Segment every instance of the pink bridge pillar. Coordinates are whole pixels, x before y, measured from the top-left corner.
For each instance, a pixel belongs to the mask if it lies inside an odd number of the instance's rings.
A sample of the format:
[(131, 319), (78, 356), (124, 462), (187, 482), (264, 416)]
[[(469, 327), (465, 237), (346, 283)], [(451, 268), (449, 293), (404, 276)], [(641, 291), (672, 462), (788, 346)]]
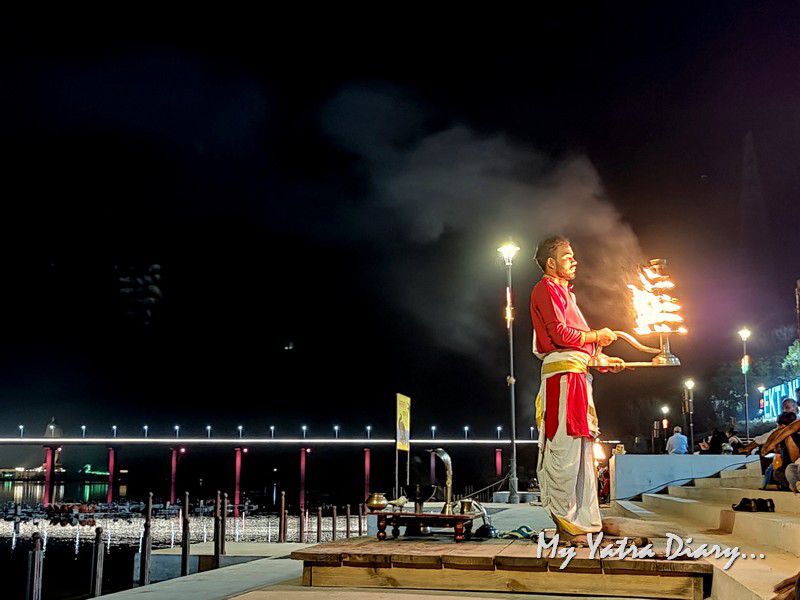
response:
[(368, 498), (370, 493), (370, 452), (370, 448), (364, 448), (364, 499)]
[(301, 448), (300, 453), (300, 476), (299, 499), (299, 508), (301, 516), (304, 512), (305, 508), (305, 487), (306, 465), (306, 454), (310, 451), (306, 448)]
[(51, 502), (51, 495), (54, 482), (54, 449), (51, 447), (45, 447), (45, 482), (44, 497), (43, 501), (45, 506), (49, 506)]
[(430, 476), (431, 484), (435, 484), (436, 478), (436, 456), (432, 451), (430, 454)]
[(495, 451), (495, 461), (496, 475), (499, 479), (502, 473), (502, 449), (498, 447)]
[(176, 489), (177, 467), (177, 460), (178, 448), (171, 448), (171, 480), (170, 489), (170, 504), (174, 505), (176, 501)]
[(108, 447), (108, 478), (107, 501), (110, 504), (113, 500), (114, 481), (115, 469), (115, 451), (113, 447)]
[(242, 458), (242, 448), (238, 447), (235, 450), (235, 477), (234, 500), (234, 516), (238, 518), (239, 514), (239, 506), (241, 498), (240, 489), (241, 476)]

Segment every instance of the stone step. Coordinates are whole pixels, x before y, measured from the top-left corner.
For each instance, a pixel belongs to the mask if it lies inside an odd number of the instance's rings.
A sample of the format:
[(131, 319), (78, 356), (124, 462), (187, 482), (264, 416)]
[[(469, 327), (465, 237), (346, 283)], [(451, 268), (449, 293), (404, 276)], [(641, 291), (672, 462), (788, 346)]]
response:
[(761, 475), (754, 475), (746, 476), (719, 478), (706, 478), (693, 480), (694, 486), (699, 488), (728, 487), (738, 487), (746, 489), (760, 489), (763, 478)]
[(642, 520), (655, 519), (659, 518), (657, 514), (645, 508), (640, 502), (628, 501), (615, 501), (615, 513), (619, 516), (639, 519)]
[[(693, 544), (704, 543), (716, 543), (729, 547), (738, 546), (742, 552), (748, 551), (748, 559), (739, 559), (729, 570), (723, 570), (724, 559), (706, 559), (714, 565), (714, 574), (712, 582), (710, 599), (715, 600), (769, 600), (774, 596), (772, 589), (775, 584), (797, 573), (800, 567), (796, 555), (776, 548), (762, 540), (758, 543), (753, 543), (736, 535), (719, 532), (700, 531), (695, 521), (686, 520), (673, 511), (652, 511), (644, 506), (644, 502), (629, 502), (633, 507), (632, 515), (641, 510), (659, 521), (671, 521), (685, 529), (694, 539)], [(764, 559), (758, 558), (753, 560), (749, 557), (750, 553), (766, 555)]]
[(743, 458), (743, 464), (738, 468), (729, 468), (719, 472), (720, 478), (739, 477), (746, 475), (760, 474), (761, 470), (760, 461), (749, 458)]
[(642, 494), (642, 502), (645, 508), (654, 512), (676, 515), (705, 527), (713, 529), (719, 528), (721, 511), (731, 506), (720, 503), (715, 504), (664, 494)]
[(712, 487), (720, 487), (721, 478), (717, 477), (710, 477), (708, 478), (704, 478), (694, 479), (693, 483), (695, 487), (703, 488)]
[(668, 491), (669, 495), (714, 503), (727, 504), (726, 508), (731, 508), (730, 504), (736, 504), (743, 498), (771, 498), (775, 503), (775, 512), (791, 515), (800, 516), (800, 496), (784, 491), (773, 491), (733, 487), (709, 487), (669, 486)]

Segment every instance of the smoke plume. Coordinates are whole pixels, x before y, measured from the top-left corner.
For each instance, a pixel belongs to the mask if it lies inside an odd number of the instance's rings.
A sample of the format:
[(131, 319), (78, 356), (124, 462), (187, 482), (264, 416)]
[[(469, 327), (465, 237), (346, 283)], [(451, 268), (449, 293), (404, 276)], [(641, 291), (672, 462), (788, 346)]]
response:
[(467, 353), (477, 352), (495, 335), (502, 316), (504, 273), (496, 248), (510, 237), (522, 248), (514, 267), (517, 317), (527, 320), (528, 293), (541, 273), (532, 259), (538, 240), (559, 233), (571, 238), (580, 264), (576, 289), (591, 325), (629, 324), (629, 301), (623, 278), (642, 258), (636, 236), (604, 194), (599, 175), (586, 156), (574, 155), (555, 158), (499, 134), (483, 135), (460, 123), (434, 129), (437, 112), (402, 90), (349, 87), (332, 99), (322, 113), (323, 128), (337, 144), (355, 154), (369, 191), (356, 221), (363, 235), (402, 245), (404, 259), (387, 270), (393, 274), (393, 293), (403, 306), (429, 327), (434, 337), (450, 348)]

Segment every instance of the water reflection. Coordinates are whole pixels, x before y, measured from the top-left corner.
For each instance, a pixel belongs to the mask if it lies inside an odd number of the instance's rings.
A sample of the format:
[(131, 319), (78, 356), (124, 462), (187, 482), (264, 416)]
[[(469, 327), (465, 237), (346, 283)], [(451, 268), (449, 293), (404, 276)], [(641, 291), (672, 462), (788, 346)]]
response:
[[(54, 486), (53, 495), (53, 501), (57, 503), (62, 502), (105, 502), (108, 488), (107, 483), (67, 483), (59, 482)], [(37, 504), (43, 502), (45, 487), (44, 482), (16, 481), (4, 481), (0, 487), (0, 503), (10, 502), (30, 504)]]

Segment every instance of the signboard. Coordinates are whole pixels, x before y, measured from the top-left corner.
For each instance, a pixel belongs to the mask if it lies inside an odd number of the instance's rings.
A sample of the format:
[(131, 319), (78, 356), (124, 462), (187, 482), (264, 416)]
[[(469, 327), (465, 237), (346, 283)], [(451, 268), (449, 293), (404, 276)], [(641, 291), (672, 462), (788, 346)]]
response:
[(782, 409), (781, 405), (782, 399), (786, 397), (796, 399), (798, 390), (800, 387), (800, 378), (796, 378), (792, 380), (765, 390), (763, 397), (764, 401), (764, 411), (763, 416), (764, 420), (775, 420), (780, 414)]
[(396, 449), (407, 452), (410, 451), (410, 405), (411, 401), (410, 397), (397, 393), (396, 430)]

